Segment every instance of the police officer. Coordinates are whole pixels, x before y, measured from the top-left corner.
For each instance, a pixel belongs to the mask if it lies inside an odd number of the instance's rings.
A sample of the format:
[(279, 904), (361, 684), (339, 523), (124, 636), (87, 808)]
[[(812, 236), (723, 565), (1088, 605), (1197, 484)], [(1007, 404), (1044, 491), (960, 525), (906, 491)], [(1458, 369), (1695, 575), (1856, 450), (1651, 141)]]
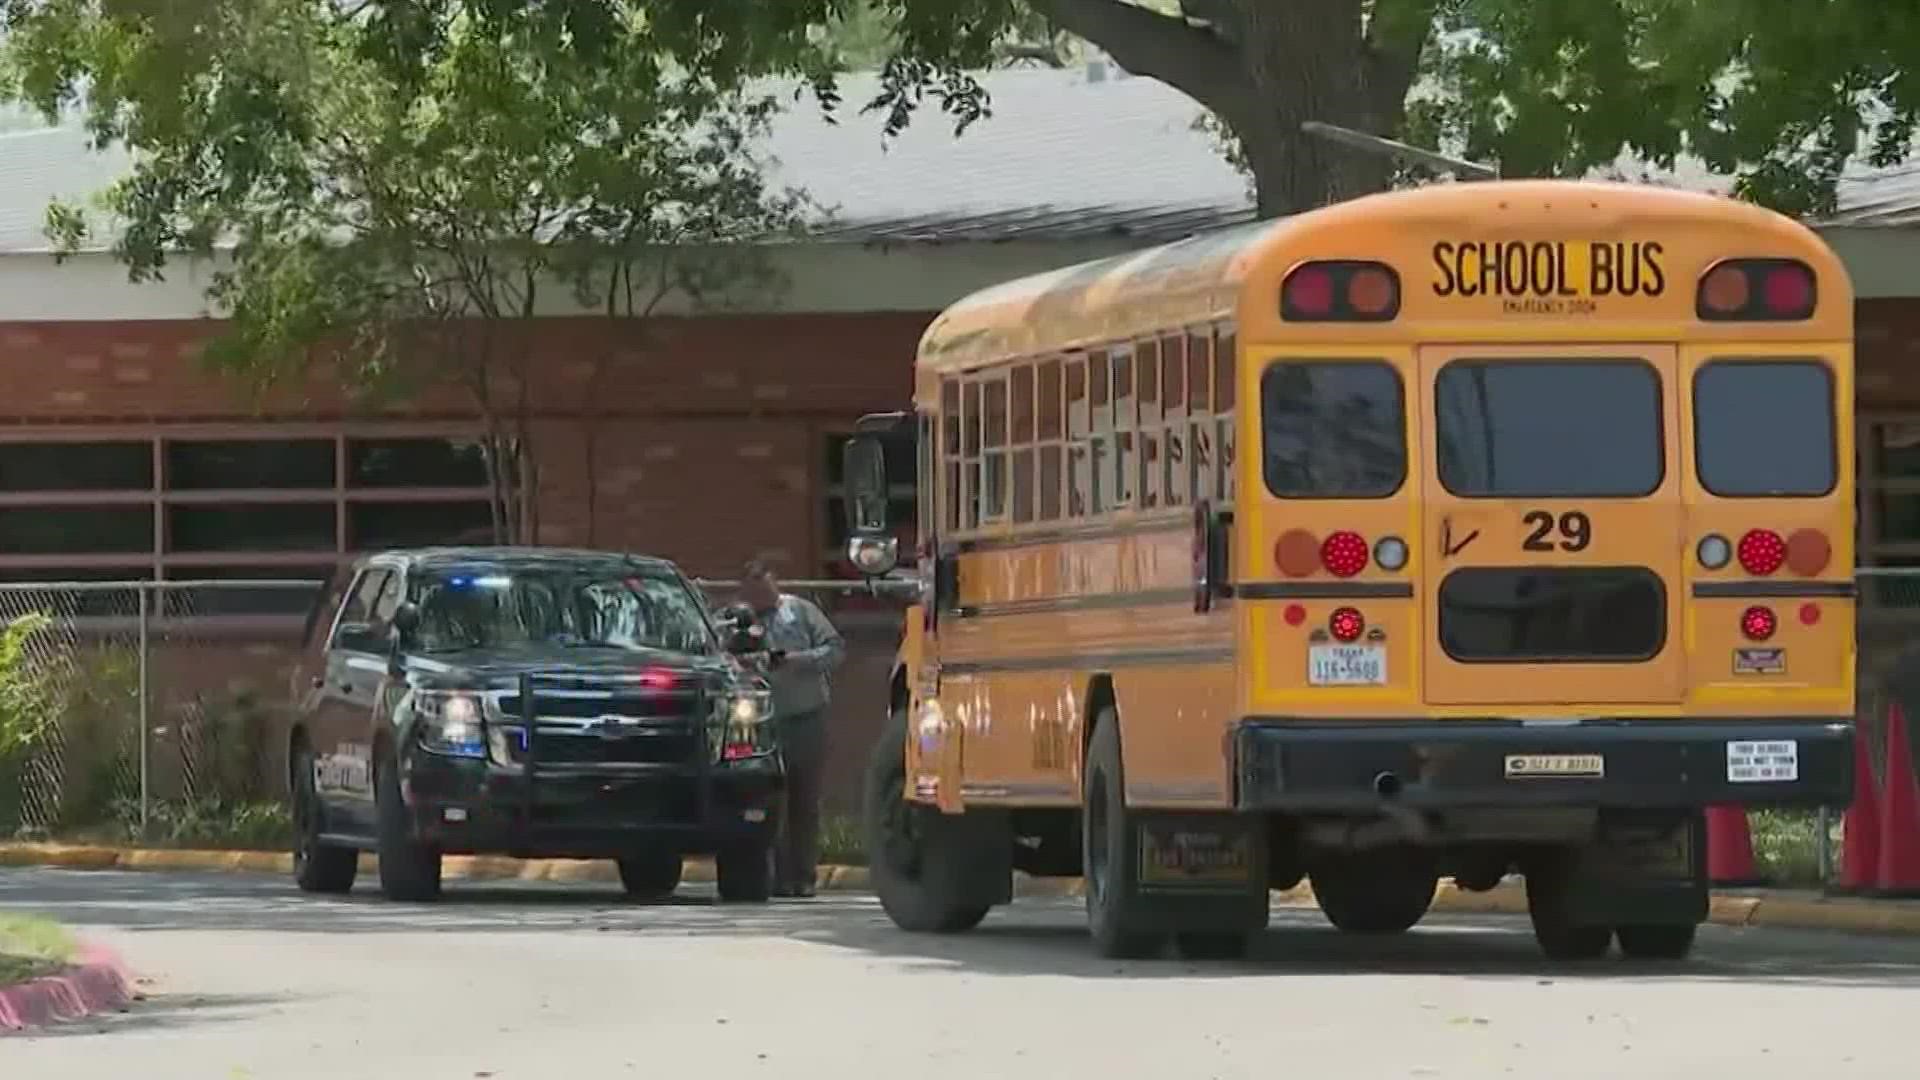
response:
[(774, 721), (786, 768), (786, 806), (776, 853), (776, 896), (807, 897), (814, 895), (819, 855), (821, 785), (826, 759), (825, 711), (830, 698), (830, 675), (844, 660), (845, 646), (838, 632), (818, 606), (804, 598), (783, 592), (771, 567), (763, 559), (749, 563), (743, 574), (741, 596), (765, 632), (767, 670), (773, 698)]

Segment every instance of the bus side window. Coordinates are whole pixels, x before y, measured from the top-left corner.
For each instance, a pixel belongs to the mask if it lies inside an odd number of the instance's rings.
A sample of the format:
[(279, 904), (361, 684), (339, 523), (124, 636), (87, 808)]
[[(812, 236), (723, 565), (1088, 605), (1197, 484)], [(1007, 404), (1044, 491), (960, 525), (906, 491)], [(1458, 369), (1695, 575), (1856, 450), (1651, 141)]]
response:
[(1109, 356), (1104, 350), (1096, 350), (1088, 353), (1088, 396), (1092, 434), (1089, 444), (1089, 479), (1086, 514), (1097, 517), (1110, 509), (1112, 497), (1113, 418), (1110, 393)]
[(1005, 520), (1008, 510), (1008, 438), (1009, 434), (1008, 385), (1007, 373), (1003, 370), (987, 376), (981, 381), (983, 406), (982, 415), (982, 443), (984, 451), (981, 464), (982, 488), (980, 518), (984, 523)]
[(1214, 398), (1216, 415), (1218, 475), (1217, 486), (1222, 504), (1231, 504), (1234, 498), (1235, 431), (1234, 422), (1236, 395), (1236, 338), (1233, 328), (1221, 327), (1216, 330), (1214, 356)]
[(1091, 416), (1088, 365), (1083, 357), (1075, 357), (1068, 360), (1064, 369), (1065, 385), (1067, 456), (1066, 470), (1067, 500), (1066, 515), (1070, 518), (1084, 517), (1089, 511), (1091, 476)]
[(1035, 507), (1035, 451), (1033, 447), (1035, 419), (1035, 367), (1028, 362), (1014, 366), (1010, 374), (1010, 407), (1011, 517), (1016, 524), (1034, 521)]
[(1185, 422), (1186, 335), (1168, 335), (1161, 342), (1159, 404), (1162, 418), (1160, 479), (1165, 506), (1177, 507), (1188, 504), (1188, 480), (1183, 449), (1186, 439)]
[(1199, 333), (1190, 338), (1187, 359), (1188, 442), (1187, 447), (1189, 489), (1194, 501), (1217, 498), (1212, 450), (1214, 437), (1212, 429), (1212, 358), (1214, 341), (1209, 333)]
[(1159, 340), (1149, 339), (1138, 344), (1135, 371), (1135, 393), (1138, 411), (1138, 448), (1139, 458), (1138, 503), (1141, 509), (1154, 509), (1163, 504), (1163, 466), (1162, 412), (1160, 400), (1160, 375), (1161, 353)]
[(983, 474), (981, 458), (982, 410), (981, 383), (966, 379), (961, 387), (962, 448), (962, 493), (963, 529), (973, 529), (979, 527), (982, 498)]
[(947, 532), (955, 532), (963, 527), (962, 505), (963, 491), (962, 481), (960, 388), (957, 379), (946, 379), (941, 385), (941, 450), (940, 457), (942, 472), (941, 493), (944, 509), (941, 519)]
[(1063, 517), (1064, 465), (1063, 441), (1064, 433), (1063, 365), (1061, 359), (1053, 358), (1038, 365), (1036, 436), (1039, 444), (1038, 521), (1054, 521)]
[(1129, 344), (1115, 348), (1111, 353), (1114, 444), (1113, 487), (1108, 509), (1117, 510), (1132, 505), (1137, 498), (1138, 480), (1138, 434), (1137, 399), (1134, 383), (1134, 347)]

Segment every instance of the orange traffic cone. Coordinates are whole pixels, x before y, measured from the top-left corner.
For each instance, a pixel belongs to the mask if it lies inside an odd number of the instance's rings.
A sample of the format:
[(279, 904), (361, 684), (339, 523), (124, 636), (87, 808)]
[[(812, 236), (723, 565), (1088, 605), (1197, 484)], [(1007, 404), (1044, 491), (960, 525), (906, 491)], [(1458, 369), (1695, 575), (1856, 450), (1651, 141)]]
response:
[(1882, 801), (1878, 858), (1872, 895), (1888, 897), (1920, 897), (1920, 790), (1916, 785), (1906, 721), (1902, 708), (1896, 703), (1889, 707), (1887, 726), (1887, 756), (1885, 796)]
[(1753, 887), (1766, 884), (1757, 871), (1752, 845), (1750, 828), (1744, 808), (1739, 806), (1710, 806), (1705, 810), (1707, 843), (1708, 877), (1712, 885), (1726, 887)]
[(1857, 731), (1855, 741), (1855, 795), (1844, 816), (1841, 863), (1838, 879), (1827, 891), (1837, 894), (1859, 893), (1873, 889), (1877, 877), (1880, 854), (1880, 809), (1875, 776), (1872, 769), (1866, 731)]

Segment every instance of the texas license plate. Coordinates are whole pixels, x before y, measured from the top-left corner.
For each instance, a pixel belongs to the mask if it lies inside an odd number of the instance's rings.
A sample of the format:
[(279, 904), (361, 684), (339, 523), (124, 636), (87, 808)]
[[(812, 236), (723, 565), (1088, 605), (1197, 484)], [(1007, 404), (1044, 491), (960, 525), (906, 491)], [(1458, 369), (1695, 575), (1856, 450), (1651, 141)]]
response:
[(1318, 686), (1384, 685), (1387, 680), (1386, 650), (1384, 646), (1342, 645), (1318, 645), (1309, 647), (1309, 684)]

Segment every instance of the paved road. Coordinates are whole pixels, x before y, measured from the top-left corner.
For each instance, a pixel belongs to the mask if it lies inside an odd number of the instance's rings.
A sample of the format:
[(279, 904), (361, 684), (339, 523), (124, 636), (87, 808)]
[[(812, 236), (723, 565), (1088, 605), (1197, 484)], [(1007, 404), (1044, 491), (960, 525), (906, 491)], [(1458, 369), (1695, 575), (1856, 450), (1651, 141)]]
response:
[(128, 1014), (32, 1037), (0, 1037), (0, 1075), (10, 1080), (469, 1080), (587, 1080), (627, 1076), (744, 1077), (1189, 1078), (1545, 1077), (1549, 1078), (1912, 1076), (1920, 981), (1920, 942), (1706, 928), (1700, 959), (1677, 971), (1616, 961), (1576, 971), (1541, 962), (1517, 920), (1438, 918), (1398, 941), (1345, 939), (1324, 928), (1315, 912), (1280, 911), (1256, 958), (1242, 963), (1104, 962), (1091, 958), (1072, 904), (1023, 901), (966, 938), (928, 939), (894, 932), (869, 898), (843, 895), (750, 909), (716, 907), (699, 891), (674, 906), (636, 907), (594, 888), (455, 885), (440, 906), (391, 905), (363, 890), (341, 901), (306, 898), (275, 878), (0, 869), (0, 908), (51, 912), (118, 948), (148, 980), (148, 999)]

